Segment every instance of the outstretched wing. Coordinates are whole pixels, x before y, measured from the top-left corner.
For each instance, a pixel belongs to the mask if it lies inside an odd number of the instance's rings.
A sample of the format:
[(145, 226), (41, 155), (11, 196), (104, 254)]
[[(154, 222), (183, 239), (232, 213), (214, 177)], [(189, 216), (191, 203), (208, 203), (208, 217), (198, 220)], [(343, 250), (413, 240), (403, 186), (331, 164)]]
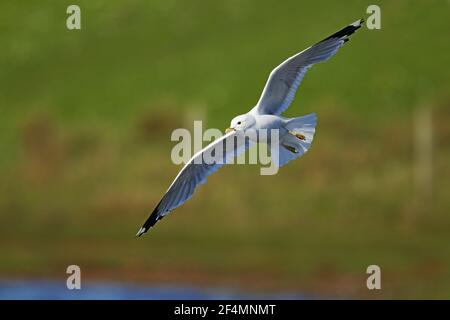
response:
[(334, 55), (343, 44), (349, 40), (349, 36), (362, 26), (363, 19), (360, 19), (342, 29), (316, 44), (289, 58), (273, 70), (270, 75), (257, 105), (250, 111), (257, 114), (268, 114), (279, 115), (288, 108), (294, 98), (296, 91), (308, 69), (314, 64), (320, 62), (325, 61)]
[(138, 232), (137, 236), (144, 234), (160, 220), (171, 211), (185, 202), (193, 195), (194, 191), (197, 186), (206, 182), (206, 178), (224, 165), (231, 162), (233, 159), (250, 147), (250, 142), (241, 132), (232, 131), (211, 143), (206, 147), (194, 155), (187, 164), (183, 167), (149, 217)]

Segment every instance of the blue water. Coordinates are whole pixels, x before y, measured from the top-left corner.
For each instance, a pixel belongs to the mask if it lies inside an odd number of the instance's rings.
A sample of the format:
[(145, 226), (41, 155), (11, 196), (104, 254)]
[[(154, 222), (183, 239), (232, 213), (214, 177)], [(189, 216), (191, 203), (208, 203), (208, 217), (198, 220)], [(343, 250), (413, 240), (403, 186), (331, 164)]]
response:
[(125, 299), (129, 300), (142, 299), (158, 300), (167, 299), (175, 300), (188, 299), (210, 299), (214, 300), (223, 299), (303, 299), (306, 297), (301, 295), (288, 293), (276, 294), (258, 294), (240, 293), (232, 290), (224, 289), (202, 289), (194, 287), (182, 287), (170, 285), (164, 286), (142, 286), (131, 284), (104, 282), (83, 282), (81, 290), (71, 290), (67, 289), (65, 281), (56, 281), (30, 280), (22, 281), (0, 280), (0, 300), (11, 299), (24, 299), (28, 300), (43, 299), (58, 299), (62, 300), (91, 299), (111, 299), (118, 300)]

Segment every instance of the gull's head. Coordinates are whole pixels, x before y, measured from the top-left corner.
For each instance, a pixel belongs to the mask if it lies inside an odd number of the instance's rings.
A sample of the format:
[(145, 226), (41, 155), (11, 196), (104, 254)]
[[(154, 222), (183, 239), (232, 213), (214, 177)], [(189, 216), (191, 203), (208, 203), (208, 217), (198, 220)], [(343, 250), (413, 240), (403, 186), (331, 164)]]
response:
[(247, 129), (253, 125), (254, 123), (254, 118), (247, 114), (243, 114), (236, 117), (231, 121), (230, 128), (226, 129), (225, 132), (227, 133), (234, 130), (235, 131), (243, 131)]

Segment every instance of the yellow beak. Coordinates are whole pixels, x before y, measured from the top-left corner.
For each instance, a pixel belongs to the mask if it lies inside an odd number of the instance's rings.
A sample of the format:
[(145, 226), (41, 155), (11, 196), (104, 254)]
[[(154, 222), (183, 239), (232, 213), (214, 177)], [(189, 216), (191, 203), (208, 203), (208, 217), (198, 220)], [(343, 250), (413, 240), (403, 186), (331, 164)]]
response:
[(225, 131), (225, 133), (230, 133), (228, 132), (236, 131), (234, 128), (227, 128)]

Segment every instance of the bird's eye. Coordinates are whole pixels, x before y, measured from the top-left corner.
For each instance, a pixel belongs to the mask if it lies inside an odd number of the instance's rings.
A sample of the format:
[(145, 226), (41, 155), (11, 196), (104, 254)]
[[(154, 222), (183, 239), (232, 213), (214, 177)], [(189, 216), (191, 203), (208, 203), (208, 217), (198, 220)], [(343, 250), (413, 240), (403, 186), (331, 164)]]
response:
[(240, 121), (236, 123), (239, 125), (242, 123)]

